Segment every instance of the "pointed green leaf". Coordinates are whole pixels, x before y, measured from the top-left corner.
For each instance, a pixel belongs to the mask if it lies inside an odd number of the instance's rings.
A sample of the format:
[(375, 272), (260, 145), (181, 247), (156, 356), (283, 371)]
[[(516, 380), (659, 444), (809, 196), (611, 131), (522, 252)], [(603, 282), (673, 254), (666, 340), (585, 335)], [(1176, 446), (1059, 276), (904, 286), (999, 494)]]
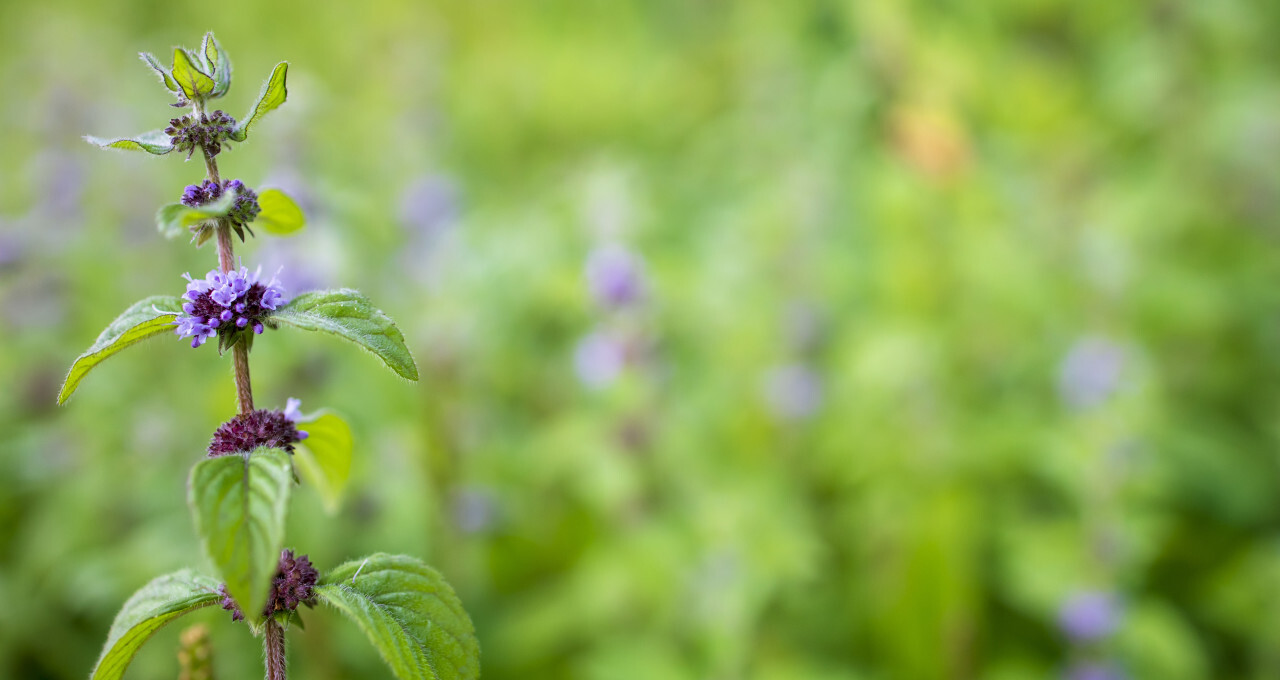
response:
[(454, 591), (437, 571), (412, 557), (379, 553), (338, 566), (323, 578), (315, 590), (320, 600), (344, 613), (364, 632), (399, 680), (470, 680), (480, 676), (479, 647), (472, 623)]
[(350, 475), (353, 443), (350, 429), (343, 419), (333, 413), (323, 412), (298, 423), (298, 428), (308, 433), (308, 437), (298, 446), (295, 456), (300, 472), (307, 482), (317, 488), (328, 512), (333, 515), (339, 509), (343, 493)]
[(288, 62), (282, 62), (275, 67), (260, 93), (258, 99), (249, 112), (239, 123), (230, 136), (235, 141), (245, 141), (249, 130), (262, 116), (283, 104), (287, 97), (286, 79)]
[(301, 294), (275, 311), (271, 320), (306, 330), (328, 332), (354, 342), (383, 360), (397, 374), (409, 380), (418, 380), (418, 371), (402, 334), (390, 318), (375, 307), (358, 291), (347, 289), (333, 291), (318, 291)]
[(91, 680), (117, 680), (122, 677), (132, 659), (150, 636), (173, 619), (195, 610), (218, 602), (222, 598), (218, 593), (218, 581), (196, 574), (189, 570), (183, 570), (154, 579), (139, 590), (126, 602), (112, 624), (107, 641), (91, 676)]
[(166, 88), (173, 92), (178, 92), (179, 88), (167, 69), (164, 68), (153, 55), (144, 52), (139, 54), (142, 59), (146, 63), (159, 74)]
[(231, 78), (231, 62), (226, 53), (217, 42), (212, 33), (208, 32), (204, 38), (201, 51), (205, 61), (209, 66), (215, 85), (211, 97), (221, 97), (229, 90)]
[(137, 151), (143, 151), (156, 155), (163, 155), (171, 152), (173, 148), (171, 139), (161, 131), (153, 131), (130, 138), (101, 138), (93, 136), (84, 136), (85, 141), (103, 148), (110, 148)]
[(179, 234), (187, 232), (192, 227), (206, 221), (226, 216), (235, 202), (236, 194), (232, 192), (228, 192), (212, 203), (196, 207), (191, 207), (180, 203), (168, 204), (164, 206), (157, 212), (156, 218), (158, 230), (165, 236), (171, 238)]
[(292, 469), (288, 453), (278, 449), (261, 448), (250, 454), (235, 454), (202, 460), (193, 467), (189, 480), (188, 499), (203, 549), (225, 583), (229, 592), (251, 623), (259, 622), (283, 546), (287, 504), (292, 482)]
[(213, 91), (215, 84), (210, 75), (201, 71), (192, 55), (182, 48), (175, 48), (173, 65), (171, 75), (187, 97), (191, 99), (204, 98)]
[(152, 296), (131, 305), (104, 330), (90, 347), (71, 366), (58, 397), (58, 404), (65, 403), (88, 372), (98, 364), (122, 350), (147, 338), (173, 329), (172, 323), (181, 310), (182, 299), (171, 296)]
[(305, 217), (301, 209), (291, 198), (281, 191), (276, 189), (268, 189), (261, 192), (258, 197), (260, 212), (253, 221), (253, 225), (261, 225), (264, 230), (275, 235), (289, 235), (301, 229), (305, 223)]

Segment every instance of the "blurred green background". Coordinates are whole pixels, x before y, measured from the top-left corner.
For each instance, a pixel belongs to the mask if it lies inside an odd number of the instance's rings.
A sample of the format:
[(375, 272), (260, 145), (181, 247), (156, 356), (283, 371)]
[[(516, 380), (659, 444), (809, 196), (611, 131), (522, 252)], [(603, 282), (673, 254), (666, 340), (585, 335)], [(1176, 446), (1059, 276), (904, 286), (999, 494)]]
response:
[[(287, 288), (358, 286), (400, 323), (423, 371), (420, 384), (403, 383), (349, 344), (281, 329), (259, 340), (251, 360), (259, 405), (338, 409), (354, 427), (358, 451), (347, 506), (327, 518), (313, 489), (295, 494), (288, 543), (323, 568), (374, 550), (415, 554), (438, 566), (457, 588), (479, 631), (485, 678), (862, 679), (1124, 677), (1130, 678), (1280, 678), (1280, 71), (1280, 4), (1259, 2), (1006, 0), (947, 2), (366, 0), (358, 3), (43, 2), (0, 4), (0, 316), (0, 677), (85, 678), (119, 604), (152, 576), (201, 561), (185, 503), (185, 478), (217, 424), (235, 412), (228, 358), (165, 335), (98, 367), (64, 409), (53, 406), (65, 369), (115, 315), (140, 297), (183, 291), (182, 273), (209, 270), (215, 253), (157, 237), (152, 214), (204, 175), (199, 162), (96, 150), (79, 138), (159, 129), (177, 110), (135, 52), (164, 53), (213, 29), (235, 63), (236, 83), (219, 106), (240, 117), (277, 60), (290, 60), (289, 101), (220, 161), (224, 176), (292, 191), (311, 219), (301, 235), (240, 246), (247, 265), (283, 266)], [(290, 638), (291, 671), (299, 679), (390, 677), (355, 626), (319, 609)], [(159, 633), (133, 664), (129, 678), (175, 678), (177, 636), (188, 622), (208, 622), (220, 679), (260, 676), (260, 645), (224, 611), (206, 609)], [(594, 296), (588, 262), (631, 263), (639, 296), (622, 306)], [(1073, 640), (1059, 619), (1090, 592), (1117, 602), (1095, 640)]]

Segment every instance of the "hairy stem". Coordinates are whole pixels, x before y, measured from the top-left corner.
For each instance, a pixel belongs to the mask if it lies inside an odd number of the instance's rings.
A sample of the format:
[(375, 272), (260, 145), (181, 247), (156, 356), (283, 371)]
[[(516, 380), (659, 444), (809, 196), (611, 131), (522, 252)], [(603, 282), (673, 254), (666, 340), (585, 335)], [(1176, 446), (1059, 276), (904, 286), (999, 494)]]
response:
[[(236, 388), (239, 412), (243, 414), (254, 410), (253, 398), (249, 368), (247, 339), (243, 338), (232, 347), (233, 361), (233, 371)], [(225, 274), (234, 268), (234, 251), (230, 227), (224, 219), (219, 219), (216, 228), (218, 258), (221, 271)], [(204, 155), (210, 181), (218, 182), (218, 171), (216, 161), (212, 156)]]
[(273, 618), (268, 618), (265, 626), (264, 647), (266, 666), (266, 673), (265, 680), (286, 680), (286, 664), (284, 630)]

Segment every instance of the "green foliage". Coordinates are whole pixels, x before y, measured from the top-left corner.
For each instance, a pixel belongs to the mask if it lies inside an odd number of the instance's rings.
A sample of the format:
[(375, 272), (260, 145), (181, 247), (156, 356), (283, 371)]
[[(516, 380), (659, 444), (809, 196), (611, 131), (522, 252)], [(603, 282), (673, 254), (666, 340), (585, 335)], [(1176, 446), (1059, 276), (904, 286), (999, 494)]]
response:
[(326, 332), (354, 342), (379, 358), (398, 375), (410, 380), (418, 380), (418, 370), (402, 334), (391, 319), (357, 291), (348, 289), (302, 293), (275, 311), (270, 320), (305, 330)]
[(135, 137), (127, 138), (101, 138), (88, 135), (84, 137), (85, 141), (103, 148), (108, 148), (135, 151), (142, 151), (155, 155), (165, 155), (173, 150), (171, 139), (161, 131), (152, 131)]
[(157, 211), (156, 221), (159, 231), (167, 238), (190, 232), (197, 244), (201, 244), (207, 240), (213, 232), (216, 218), (227, 216), (236, 199), (236, 194), (229, 191), (215, 201), (204, 205), (193, 207), (178, 203), (167, 204)]
[(106, 327), (91, 346), (72, 363), (58, 396), (58, 403), (63, 405), (67, 401), (88, 372), (103, 361), (124, 349), (145, 339), (172, 329), (172, 322), (181, 311), (182, 299), (172, 296), (152, 296), (139, 301), (128, 308)]
[(204, 37), (200, 54), (214, 80), (214, 87), (210, 95), (212, 97), (220, 97), (226, 94), (230, 87), (232, 67), (229, 57), (217, 42), (212, 32), (208, 32)]
[(189, 569), (156, 578), (139, 590), (124, 604), (112, 625), (101, 655), (91, 675), (91, 680), (117, 680), (122, 677), (133, 658), (144, 643), (159, 629), (174, 619), (195, 610), (219, 602), (218, 583), (214, 580), (194, 573)]
[(399, 680), (469, 680), (480, 677), (479, 645), (470, 619), (453, 590), (436, 570), (411, 557), (380, 553), (342, 564), (324, 576), (316, 590), (321, 601), (337, 609), (353, 621), (366, 635)]
[(261, 226), (266, 232), (281, 236), (294, 234), (305, 225), (305, 217), (300, 207), (285, 193), (277, 189), (267, 189), (259, 193), (258, 202), (261, 210), (252, 223)]
[(264, 83), (257, 100), (250, 110), (239, 122), (231, 137), (234, 141), (245, 141), (250, 128), (263, 116), (283, 104), (287, 97), (286, 79), (288, 62), (281, 62), (273, 70), (268, 80)]
[(295, 458), (304, 480), (315, 487), (320, 494), (326, 510), (331, 514), (336, 513), (339, 508), (350, 474), (353, 444), (350, 428), (342, 418), (330, 412), (319, 412), (298, 423), (298, 427), (308, 433), (309, 437), (296, 447)]
[(149, 53), (144, 52), (139, 54), (143, 61), (149, 65), (160, 77), (163, 84), (172, 92), (179, 92), (180, 88), (174, 80), (169, 70), (163, 67), (155, 57)]
[(251, 625), (259, 621), (284, 543), (284, 532), (288, 501), (292, 484), (292, 469), (288, 453), (277, 449), (260, 449), (250, 454), (221, 456), (200, 461), (192, 468), (188, 488), (188, 500), (202, 547)]
[(193, 100), (204, 99), (214, 91), (215, 83), (211, 76), (200, 69), (197, 65), (198, 58), (182, 48), (175, 48), (171, 75), (187, 98)]

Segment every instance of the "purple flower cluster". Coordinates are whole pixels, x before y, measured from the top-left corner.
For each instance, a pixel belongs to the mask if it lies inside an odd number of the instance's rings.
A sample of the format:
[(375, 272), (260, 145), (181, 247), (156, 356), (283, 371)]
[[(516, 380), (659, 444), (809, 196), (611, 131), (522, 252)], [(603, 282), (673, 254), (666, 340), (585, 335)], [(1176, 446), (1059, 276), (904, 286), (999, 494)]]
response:
[(306, 431), (297, 429), (297, 424), (301, 417), (298, 407), (300, 402), (296, 399), (289, 399), (285, 411), (260, 410), (239, 414), (221, 425), (214, 433), (208, 448), (207, 456), (211, 458), (252, 451), (260, 447), (281, 448), (293, 454), (293, 444), (306, 439), (310, 435)]
[(185, 295), (186, 301), (183, 306), (184, 314), (176, 319), (176, 333), (180, 338), (193, 337), (192, 347), (198, 347), (207, 340), (220, 334), (228, 337), (248, 327), (252, 327), (255, 333), (263, 333), (263, 320), (284, 301), (284, 292), (274, 277), (265, 285), (260, 282), (260, 271), (251, 274), (243, 266), (237, 271), (223, 273), (215, 269), (210, 271), (204, 279), (192, 279), (188, 273), (183, 276), (189, 281)]
[(174, 148), (181, 152), (185, 151), (189, 160), (196, 149), (203, 149), (209, 157), (216, 156), (221, 150), (222, 144), (229, 139), (236, 126), (236, 121), (221, 110), (216, 110), (210, 114), (201, 113), (198, 120), (192, 115), (171, 119), (170, 125), (163, 130), (169, 137)]
[[(314, 587), (318, 580), (319, 574), (310, 562), (307, 555), (295, 557), (293, 551), (287, 549), (282, 551), (278, 566), (262, 616), (267, 617), (279, 611), (295, 611), (300, 604), (314, 605), (315, 600)], [(233, 621), (244, 620), (244, 615), (223, 584), (218, 592), (223, 596), (221, 607), (225, 610), (231, 611)]]
[(187, 185), (180, 202), (191, 207), (198, 207), (216, 201), (228, 192), (232, 192), (235, 198), (226, 217), (243, 242), (244, 238), (242, 228), (246, 228), (257, 216), (261, 210), (256, 192), (250, 189), (238, 179), (224, 181), (220, 184), (205, 179), (200, 185)]

